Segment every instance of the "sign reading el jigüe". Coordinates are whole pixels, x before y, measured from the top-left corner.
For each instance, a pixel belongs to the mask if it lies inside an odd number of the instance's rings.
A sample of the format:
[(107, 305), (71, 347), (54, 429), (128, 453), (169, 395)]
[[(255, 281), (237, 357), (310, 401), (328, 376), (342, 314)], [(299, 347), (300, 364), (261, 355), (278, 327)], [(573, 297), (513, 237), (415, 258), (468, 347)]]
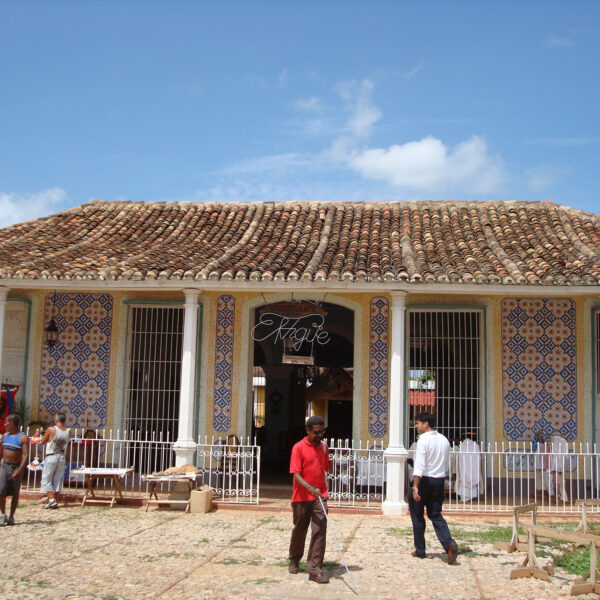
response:
[(330, 341), (330, 335), (324, 328), (326, 312), (319, 304), (308, 301), (292, 301), (288, 302), (279, 302), (267, 305), (259, 310), (259, 318), (250, 335), (254, 341), (270, 341), (275, 344), (280, 341), (285, 344), (285, 340), (293, 340), (292, 348), (295, 352), (299, 352), (303, 344), (309, 344), (311, 348), (311, 356), (314, 344), (325, 345)]

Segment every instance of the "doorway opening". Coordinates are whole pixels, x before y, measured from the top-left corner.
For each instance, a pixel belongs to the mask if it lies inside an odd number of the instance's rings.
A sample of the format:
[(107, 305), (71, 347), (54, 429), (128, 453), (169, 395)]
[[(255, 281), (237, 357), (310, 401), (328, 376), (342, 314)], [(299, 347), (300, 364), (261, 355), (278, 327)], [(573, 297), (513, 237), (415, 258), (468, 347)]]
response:
[(352, 438), (352, 415), (354, 340), (354, 314), (352, 310), (332, 303), (305, 301), (291, 301), (263, 305), (255, 309), (252, 329), (253, 363), (252, 432), (261, 448), (261, 478), (264, 483), (291, 485), (289, 462), (293, 445), (305, 436), (305, 419), (315, 414), (323, 417), (328, 428), (327, 437)]

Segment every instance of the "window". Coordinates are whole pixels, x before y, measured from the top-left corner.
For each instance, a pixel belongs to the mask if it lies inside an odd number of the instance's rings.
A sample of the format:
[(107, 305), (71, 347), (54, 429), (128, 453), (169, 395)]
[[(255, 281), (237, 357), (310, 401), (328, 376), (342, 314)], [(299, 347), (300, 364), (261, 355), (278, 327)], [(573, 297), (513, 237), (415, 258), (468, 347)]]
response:
[(438, 310), (408, 309), (408, 340), (406, 374), (409, 417), (409, 443), (415, 440), (414, 416), (423, 411), (432, 412), (436, 417), (437, 429), (452, 441), (459, 441), (469, 434), (470, 439), (481, 440), (483, 365), (481, 354), (482, 346), (482, 310)]
[(127, 337), (128, 345), (127, 366), (126, 409), (124, 421), (124, 430), (143, 433), (152, 432), (175, 441), (177, 434), (179, 403), (184, 312), (182, 307), (146, 306), (129, 306)]

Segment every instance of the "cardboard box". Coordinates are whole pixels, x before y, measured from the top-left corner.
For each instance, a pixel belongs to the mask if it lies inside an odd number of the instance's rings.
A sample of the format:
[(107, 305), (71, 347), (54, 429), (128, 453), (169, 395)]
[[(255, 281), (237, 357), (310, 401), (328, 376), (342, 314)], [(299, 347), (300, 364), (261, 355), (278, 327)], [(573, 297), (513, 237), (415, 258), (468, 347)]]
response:
[(213, 488), (207, 485), (203, 485), (198, 489), (192, 490), (190, 500), (190, 513), (208, 513), (212, 508)]

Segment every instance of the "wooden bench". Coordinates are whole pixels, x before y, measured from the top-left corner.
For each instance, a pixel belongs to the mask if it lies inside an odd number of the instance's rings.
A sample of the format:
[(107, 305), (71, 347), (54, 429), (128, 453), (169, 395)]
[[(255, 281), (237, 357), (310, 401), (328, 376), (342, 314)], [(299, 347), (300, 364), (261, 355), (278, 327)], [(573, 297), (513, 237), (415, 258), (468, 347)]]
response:
[(535, 553), (535, 541), (537, 537), (553, 538), (577, 544), (590, 546), (590, 568), (584, 577), (576, 579), (570, 590), (570, 595), (577, 595), (589, 593), (600, 594), (600, 573), (597, 568), (598, 545), (600, 547), (600, 536), (590, 534), (566, 531), (545, 526), (535, 525), (523, 525), (527, 529), (528, 543), (527, 555), (522, 565), (510, 571), (510, 579), (533, 577), (548, 581), (550, 575), (554, 573), (553, 566), (542, 566)]
[(533, 503), (514, 507), (513, 512), (513, 529), (512, 538), (509, 543), (503, 542), (494, 542), (494, 549), (504, 550), (508, 552), (523, 551), (527, 551), (528, 547), (527, 541), (527, 536), (519, 536), (519, 515), (526, 513), (531, 512), (531, 524), (534, 525), (536, 524), (537, 511), (538, 503)]
[[(185, 506), (185, 513), (190, 512), (191, 491), (198, 477), (196, 473), (185, 475), (146, 475), (142, 477), (148, 483), (148, 494), (146, 502), (146, 512), (151, 504), (162, 505), (180, 504)], [(187, 487), (186, 497), (182, 499), (166, 498), (159, 498), (156, 493), (155, 486), (160, 483), (185, 483)]]

